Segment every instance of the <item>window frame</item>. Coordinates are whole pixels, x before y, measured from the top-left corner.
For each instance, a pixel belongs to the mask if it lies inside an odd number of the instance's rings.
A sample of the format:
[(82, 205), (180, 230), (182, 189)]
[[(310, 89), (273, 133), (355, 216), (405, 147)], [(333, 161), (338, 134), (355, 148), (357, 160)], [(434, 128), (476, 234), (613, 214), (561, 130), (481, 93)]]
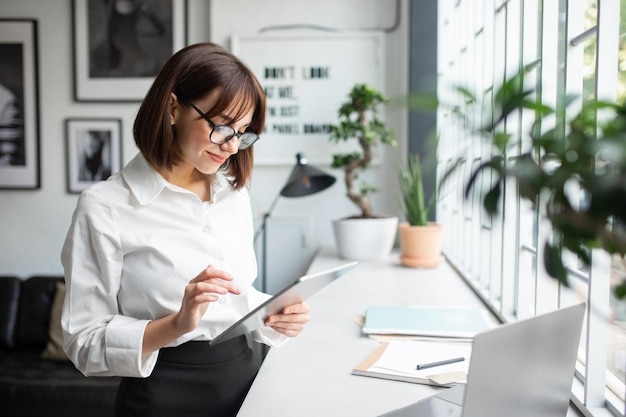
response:
[[(437, 93), (441, 101), (451, 103), (456, 97), (452, 85), (462, 85), (482, 94), (483, 108), (489, 108), (492, 86), (501, 84), (506, 75), (515, 73), (524, 64), (538, 60), (541, 64), (536, 77), (541, 80), (539, 93), (543, 102), (558, 109), (566, 94), (582, 93), (583, 67), (583, 47), (591, 35), (597, 42), (596, 74), (604, 74), (595, 80), (596, 98), (617, 100), (619, 31), (620, 0), (599, 0), (597, 27), (593, 30), (584, 26), (585, 3), (578, 0), (458, 0), (454, 2), (440, 0), (438, 11), (438, 78)], [(437, 114), (439, 143), (437, 150), (437, 178), (441, 178), (457, 157), (455, 151), (465, 149), (465, 160), (458, 172), (449, 179), (441, 191), (437, 207), (437, 221), (456, 233), (445, 236), (443, 249), (448, 259), (493, 312), (504, 321), (520, 320), (571, 303), (571, 292), (548, 277), (543, 267), (541, 244), (553, 233), (540, 213), (518, 197), (514, 184), (507, 184), (506, 199), (501, 208), (507, 213), (506, 220), (486, 218), (479, 205), (480, 188), (467, 199), (463, 198), (464, 182), (472, 168), (488, 150), (465, 132), (461, 133), (464, 127), (452, 122), (450, 110), (442, 109)], [(607, 389), (607, 340), (609, 308), (610, 284), (610, 258), (605, 252), (593, 251), (591, 270), (582, 272), (577, 266), (577, 259), (566, 258), (570, 279), (585, 295), (585, 300), (597, 314), (587, 315), (583, 337), (586, 353), (577, 367), (573, 399), (575, 405), (588, 416), (625, 415), (624, 402)], [(532, 122), (524, 114), (507, 126), (512, 132), (523, 133)], [(409, 130), (410, 148), (417, 149), (420, 136)]]

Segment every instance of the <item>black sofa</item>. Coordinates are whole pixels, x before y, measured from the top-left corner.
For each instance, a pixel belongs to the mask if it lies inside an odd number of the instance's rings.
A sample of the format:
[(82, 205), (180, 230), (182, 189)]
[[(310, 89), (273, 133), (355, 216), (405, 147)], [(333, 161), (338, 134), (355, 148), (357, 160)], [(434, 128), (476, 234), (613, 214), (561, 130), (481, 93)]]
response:
[(1, 276), (0, 281), (0, 416), (60, 416), (67, 417), (78, 416), (85, 417), (114, 416), (115, 393), (121, 379), (110, 377), (84, 377), (68, 359), (44, 359), (42, 355), (48, 344), (51, 312), (57, 284), (64, 282), (61, 276), (34, 276), (24, 280), (17, 277)]

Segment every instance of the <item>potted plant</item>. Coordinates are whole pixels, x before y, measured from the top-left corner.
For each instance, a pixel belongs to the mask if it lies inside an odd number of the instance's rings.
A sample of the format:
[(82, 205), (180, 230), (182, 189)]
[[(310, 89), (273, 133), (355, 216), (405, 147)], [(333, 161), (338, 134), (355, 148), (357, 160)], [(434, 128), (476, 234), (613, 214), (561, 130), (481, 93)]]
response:
[(400, 223), (398, 229), (400, 248), (400, 261), (403, 266), (430, 268), (435, 267), (442, 261), (441, 247), (443, 231), (442, 226), (429, 220), (428, 216), (436, 202), (434, 190), (427, 202), (424, 193), (422, 167), (419, 155), (410, 155), (406, 165), (400, 169), (401, 204), (406, 221)]
[[(626, 105), (594, 99), (585, 101), (581, 109), (568, 119), (564, 109), (556, 110), (544, 104), (534, 96), (534, 88), (525, 86), (525, 77), (531, 65), (511, 78), (495, 91), (492, 119), (471, 132), (492, 143), (492, 155), (474, 169), (467, 182), (465, 192), (466, 198), (485, 172), (492, 177), (491, 187), (482, 197), (482, 204), (487, 213), (494, 215), (499, 212), (505, 183), (512, 179), (516, 182), (520, 197), (535, 205), (542, 204), (542, 211), (555, 233), (543, 245), (544, 267), (549, 275), (568, 285), (567, 274), (562, 258), (563, 251), (568, 251), (576, 255), (586, 266), (590, 266), (592, 250), (598, 248), (622, 259), (626, 253), (626, 212), (625, 208), (626, 193)], [(507, 132), (504, 128), (508, 115), (518, 111), (533, 111), (536, 120), (528, 133), (529, 145), (516, 152), (522, 139)], [(547, 117), (555, 117), (563, 122), (562, 127), (540, 130)], [(478, 102), (473, 94), (464, 88), (457, 89), (469, 105)], [(626, 297), (626, 278), (613, 289), (618, 298)], [(572, 187), (582, 190), (574, 199), (570, 193)], [(462, 108), (456, 107), (457, 115), (467, 121)], [(443, 176), (442, 183), (455, 170), (454, 166)], [(565, 108), (575, 102), (574, 98), (569, 98)]]
[(356, 141), (361, 150), (332, 154), (332, 167), (343, 169), (347, 196), (359, 209), (361, 213), (333, 221), (333, 228), (339, 254), (343, 258), (357, 260), (383, 260), (388, 257), (395, 241), (398, 221), (398, 217), (379, 215), (374, 213), (369, 195), (377, 190), (375, 186), (364, 181), (357, 185), (359, 177), (370, 165), (373, 159), (375, 148), (381, 144), (393, 146), (397, 144), (394, 132), (378, 117), (378, 107), (387, 101), (379, 91), (366, 84), (355, 84), (348, 95), (348, 100), (341, 105), (338, 111), (339, 123), (331, 127), (330, 141), (336, 143)]

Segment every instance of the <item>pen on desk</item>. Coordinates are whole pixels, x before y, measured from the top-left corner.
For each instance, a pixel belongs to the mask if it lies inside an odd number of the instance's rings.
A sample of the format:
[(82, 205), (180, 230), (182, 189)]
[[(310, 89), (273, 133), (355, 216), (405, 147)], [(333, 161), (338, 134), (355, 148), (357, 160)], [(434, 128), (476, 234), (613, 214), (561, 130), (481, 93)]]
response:
[(415, 369), (420, 370), (433, 367), (445, 365), (463, 361), (466, 359), (463, 357), (456, 357), (458, 358), (454, 358), (435, 362), (420, 364), (417, 365)]

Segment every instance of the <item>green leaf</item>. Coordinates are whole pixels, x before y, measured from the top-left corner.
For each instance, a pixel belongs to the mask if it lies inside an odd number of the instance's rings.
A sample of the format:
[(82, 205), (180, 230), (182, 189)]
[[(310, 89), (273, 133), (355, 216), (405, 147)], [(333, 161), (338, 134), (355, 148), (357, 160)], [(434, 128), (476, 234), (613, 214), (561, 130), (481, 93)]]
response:
[(490, 191), (485, 194), (483, 202), (483, 205), (486, 211), (489, 215), (493, 215), (499, 213), (498, 206), (500, 200), (501, 190), (501, 186), (500, 182), (497, 182)]
[(495, 132), (493, 136), (494, 144), (497, 149), (502, 153), (505, 153), (507, 149), (511, 135), (508, 134), (503, 132)]
[(473, 104), (477, 102), (476, 96), (468, 89), (460, 86), (456, 88), (456, 91), (460, 94), (465, 98), (464, 103), (468, 105), (469, 105)]
[(561, 251), (559, 247), (553, 246), (547, 241), (544, 246), (544, 266), (547, 273), (554, 278), (555, 278), (562, 284), (569, 287), (569, 284), (566, 270), (562, 262)]
[(438, 99), (435, 94), (424, 94), (416, 93), (410, 95), (408, 99), (408, 106), (411, 111), (424, 111), (431, 112), (437, 110), (440, 104)]
[(516, 158), (513, 166), (507, 173), (507, 175), (513, 175), (516, 179), (518, 183), (520, 195), (524, 198), (528, 199), (530, 202), (535, 203), (544, 182), (544, 176), (543, 172), (532, 157), (528, 154), (524, 154), (517, 158)]
[(434, 191), (426, 205), (424, 194), (423, 183), (422, 167), (420, 159), (418, 155), (413, 155), (409, 157), (406, 165), (400, 171), (400, 183), (402, 195), (401, 203), (405, 213), (406, 220), (413, 226), (423, 226), (428, 224), (428, 214), (434, 205), (435, 201), (435, 195)]
[(624, 280), (614, 288), (614, 295), (619, 299), (624, 299), (626, 296), (626, 281)]
[(504, 170), (503, 164), (504, 160), (504, 157), (497, 155), (491, 159), (484, 162), (479, 165), (475, 169), (471, 174), (466, 186), (465, 191), (465, 198), (469, 197), (471, 191), (479, 177), (484, 171), (489, 169), (494, 171), (498, 177), (497, 181), (501, 181)]

